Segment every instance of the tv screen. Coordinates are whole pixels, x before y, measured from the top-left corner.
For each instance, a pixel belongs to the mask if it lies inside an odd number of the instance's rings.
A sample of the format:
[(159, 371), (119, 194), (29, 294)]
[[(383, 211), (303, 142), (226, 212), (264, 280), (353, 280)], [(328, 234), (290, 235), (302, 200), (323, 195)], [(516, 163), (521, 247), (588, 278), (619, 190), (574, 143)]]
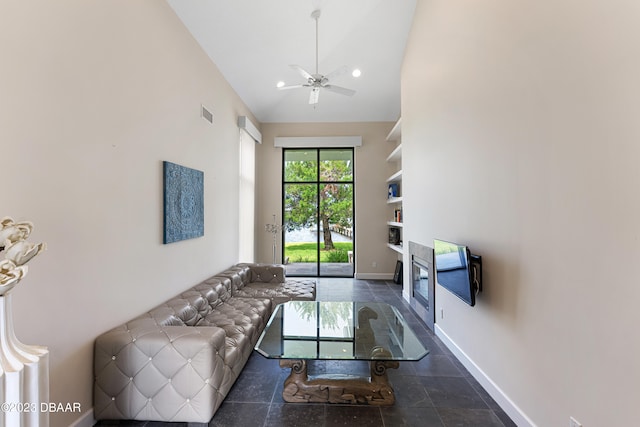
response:
[(437, 277), (437, 282), (442, 286), (471, 306), (475, 306), (475, 297), (477, 292), (481, 291), (481, 257), (476, 255), (472, 255), (468, 247), (463, 245), (435, 239), (434, 244), (435, 266)]

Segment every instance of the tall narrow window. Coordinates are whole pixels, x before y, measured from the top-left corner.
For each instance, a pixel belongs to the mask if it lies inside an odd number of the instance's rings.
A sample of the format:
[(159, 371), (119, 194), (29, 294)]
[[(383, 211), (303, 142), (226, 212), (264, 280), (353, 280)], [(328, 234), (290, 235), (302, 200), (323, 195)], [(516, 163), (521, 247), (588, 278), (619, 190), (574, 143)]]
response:
[(353, 148), (306, 148), (304, 149), (283, 149), (283, 212), (285, 232), (283, 234), (283, 258), (287, 265), (287, 274), (298, 276), (319, 276), (354, 277), (354, 197)]
[(255, 239), (254, 230), (255, 224), (255, 141), (244, 130), (240, 130), (239, 155), (239, 232), (238, 240), (239, 262), (253, 262), (255, 257), (254, 243)]

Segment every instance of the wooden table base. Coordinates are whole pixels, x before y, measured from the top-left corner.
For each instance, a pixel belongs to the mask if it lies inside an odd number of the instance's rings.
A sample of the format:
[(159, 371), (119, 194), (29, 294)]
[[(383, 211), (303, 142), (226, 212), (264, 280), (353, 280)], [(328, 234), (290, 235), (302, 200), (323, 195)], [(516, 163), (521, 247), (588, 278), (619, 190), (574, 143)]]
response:
[(284, 383), (283, 398), (286, 402), (295, 403), (307, 403), (311, 402), (326, 403), (359, 404), (389, 406), (395, 403), (394, 391), (389, 382), (386, 372), (388, 368), (398, 368), (400, 362), (394, 361), (374, 360), (370, 362), (371, 376), (367, 378), (349, 376), (331, 375), (318, 376), (310, 378), (307, 374), (307, 360), (286, 360), (282, 359), (279, 366), (291, 368), (291, 372)]

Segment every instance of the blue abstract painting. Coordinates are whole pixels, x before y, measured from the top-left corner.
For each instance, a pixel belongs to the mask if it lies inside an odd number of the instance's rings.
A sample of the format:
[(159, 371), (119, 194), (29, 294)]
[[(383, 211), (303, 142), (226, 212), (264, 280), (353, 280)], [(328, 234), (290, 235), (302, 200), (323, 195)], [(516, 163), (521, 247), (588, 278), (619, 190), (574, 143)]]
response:
[(203, 194), (204, 173), (200, 171), (169, 162), (163, 161), (164, 183), (164, 235), (163, 240), (165, 244), (188, 239), (204, 236), (204, 198)]

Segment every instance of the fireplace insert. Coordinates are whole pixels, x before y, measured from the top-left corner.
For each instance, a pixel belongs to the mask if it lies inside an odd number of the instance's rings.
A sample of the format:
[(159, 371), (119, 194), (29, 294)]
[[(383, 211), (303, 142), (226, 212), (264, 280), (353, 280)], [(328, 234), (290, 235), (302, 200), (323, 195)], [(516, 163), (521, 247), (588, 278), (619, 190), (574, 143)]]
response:
[(410, 279), (411, 283), (410, 304), (414, 310), (429, 328), (433, 330), (435, 319), (435, 281), (433, 257), (433, 249), (429, 247), (412, 242), (409, 242), (409, 252), (411, 263), (410, 271), (411, 275)]
[(428, 262), (413, 255), (412, 264), (412, 273), (413, 295), (422, 305), (428, 307), (429, 303), (429, 271)]

